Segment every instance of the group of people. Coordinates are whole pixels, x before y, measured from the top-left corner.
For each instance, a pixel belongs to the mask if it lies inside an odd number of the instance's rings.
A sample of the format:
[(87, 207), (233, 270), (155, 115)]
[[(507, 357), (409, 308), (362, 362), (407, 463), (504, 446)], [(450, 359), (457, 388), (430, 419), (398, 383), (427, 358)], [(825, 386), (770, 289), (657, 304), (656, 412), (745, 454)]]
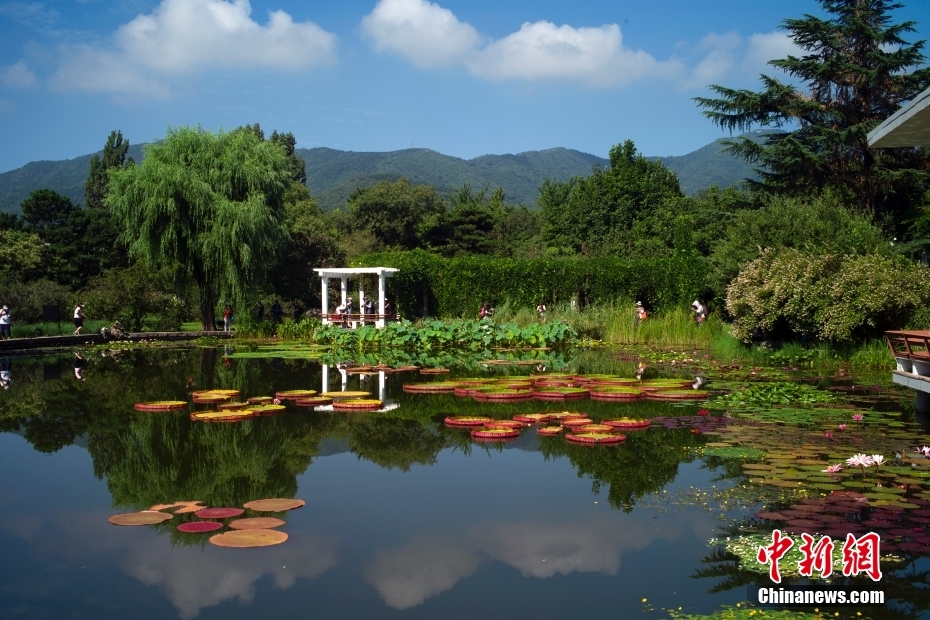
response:
[[(702, 304), (699, 300), (694, 300), (691, 306), (694, 318), (696, 324), (701, 325), (706, 321), (708, 313), (707, 307)], [(648, 317), (648, 313), (643, 305), (642, 301), (637, 301), (635, 308), (635, 319), (637, 326)]]
[[(349, 316), (354, 314), (353, 301), (351, 298), (347, 298), (344, 304), (340, 304), (335, 310), (335, 314), (339, 316), (341, 324), (345, 327), (349, 327)], [(362, 303), (360, 315), (373, 315), (377, 314), (374, 302), (370, 297)], [(385, 298), (382, 313), (384, 315), (391, 315), (393, 311), (392, 305), (389, 299)], [(371, 322), (362, 317), (362, 321), (367, 324)]]

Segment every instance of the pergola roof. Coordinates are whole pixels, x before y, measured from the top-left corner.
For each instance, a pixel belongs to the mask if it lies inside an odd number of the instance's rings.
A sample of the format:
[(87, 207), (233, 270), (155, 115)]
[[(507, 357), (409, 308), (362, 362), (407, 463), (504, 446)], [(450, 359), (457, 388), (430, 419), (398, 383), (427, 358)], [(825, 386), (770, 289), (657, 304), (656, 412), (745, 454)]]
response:
[(908, 147), (930, 146), (930, 88), (928, 88), (886, 120), (868, 134), (868, 143), (871, 148)]
[(392, 277), (398, 270), (397, 268), (381, 267), (356, 267), (352, 268), (315, 268), (314, 271), (318, 273), (320, 277), (335, 278), (341, 278), (355, 275), (372, 274), (387, 277)]

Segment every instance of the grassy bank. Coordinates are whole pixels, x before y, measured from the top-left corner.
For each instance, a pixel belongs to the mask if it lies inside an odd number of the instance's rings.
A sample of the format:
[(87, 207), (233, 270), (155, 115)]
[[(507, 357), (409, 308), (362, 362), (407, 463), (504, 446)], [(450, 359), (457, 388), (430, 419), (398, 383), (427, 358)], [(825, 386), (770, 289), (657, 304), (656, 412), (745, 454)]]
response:
[[(546, 322), (565, 321), (575, 328), (581, 338), (604, 341), (612, 344), (701, 349), (724, 361), (755, 365), (793, 367), (841, 364), (852, 367), (879, 369), (892, 369), (895, 365), (882, 338), (844, 346), (825, 342), (809, 344), (786, 343), (778, 347), (746, 345), (732, 335), (730, 327), (713, 313), (703, 325), (697, 325), (690, 310), (679, 308), (652, 314), (637, 326), (633, 303), (618, 305), (594, 305), (581, 310), (565, 305), (556, 306), (546, 313)], [(506, 304), (495, 310), (494, 322), (515, 322), (521, 327), (539, 320), (533, 308), (513, 308)]]

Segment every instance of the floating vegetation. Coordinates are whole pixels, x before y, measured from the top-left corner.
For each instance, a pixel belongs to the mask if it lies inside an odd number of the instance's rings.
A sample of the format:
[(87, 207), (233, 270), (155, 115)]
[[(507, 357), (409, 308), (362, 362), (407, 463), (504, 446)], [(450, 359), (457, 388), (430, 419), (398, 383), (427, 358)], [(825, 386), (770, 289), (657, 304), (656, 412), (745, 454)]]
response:
[(519, 437), (520, 433), (518, 430), (505, 428), (485, 428), (487, 427), (471, 431), (471, 435), (473, 439), (498, 441), (508, 439), (515, 439)]
[(140, 526), (157, 524), (172, 519), (173, 515), (168, 513), (157, 511), (148, 510), (133, 513), (129, 513), (114, 515), (108, 518), (109, 522), (115, 525), (124, 526)]
[(276, 392), (275, 397), (281, 400), (296, 400), (313, 397), (317, 395), (316, 390), (308, 390), (294, 390), (280, 391)]
[(465, 427), (482, 426), (486, 423), (492, 421), (492, 419), (488, 417), (478, 416), (450, 416), (445, 418), (444, 422), (447, 426), (456, 427)]
[(300, 508), (305, 505), (305, 501), (300, 499), (273, 498), (269, 499), (256, 500), (245, 503), (244, 507), (250, 510), (258, 512), (280, 512)]
[(648, 428), (651, 424), (650, 420), (646, 419), (633, 419), (624, 417), (618, 419), (604, 420), (603, 424), (613, 428), (626, 429), (637, 429)]
[(571, 433), (566, 435), (566, 440), (572, 443), (587, 445), (610, 445), (620, 443), (626, 440), (626, 436), (621, 434), (616, 434), (592, 432), (584, 432), (579, 434)]
[(270, 546), (280, 544), (284, 542), (288, 539), (288, 535), (284, 532), (271, 529), (247, 529), (245, 530), (235, 530), (212, 536), (209, 540), (211, 544), (222, 547), (239, 548), (252, 548)]
[(337, 401), (333, 403), (333, 411), (339, 412), (374, 411), (380, 409), (383, 405), (383, 401), (376, 399), (347, 399)]
[(707, 406), (717, 408), (782, 405), (810, 405), (834, 402), (836, 398), (830, 392), (799, 383), (781, 382), (757, 382), (739, 388), (727, 394), (714, 398)]
[(184, 401), (167, 401), (156, 401), (141, 403), (136, 403), (134, 407), (136, 411), (147, 412), (168, 411), (185, 409), (188, 405), (188, 403)]
[(217, 508), (207, 508), (200, 510), (195, 513), (195, 516), (205, 519), (224, 519), (238, 516), (244, 513), (244, 510), (240, 508), (224, 507)]
[(757, 460), (764, 458), (765, 452), (759, 449), (751, 447), (720, 445), (708, 445), (702, 449), (703, 456), (714, 457), (726, 459)]
[(192, 521), (194, 522), (183, 523), (177, 526), (178, 531), (186, 533), (202, 533), (222, 529), (223, 524), (217, 521)]
[(281, 527), (287, 523), (280, 519), (272, 517), (255, 517), (235, 520), (227, 524), (230, 528), (238, 530), (261, 529), (271, 529)]

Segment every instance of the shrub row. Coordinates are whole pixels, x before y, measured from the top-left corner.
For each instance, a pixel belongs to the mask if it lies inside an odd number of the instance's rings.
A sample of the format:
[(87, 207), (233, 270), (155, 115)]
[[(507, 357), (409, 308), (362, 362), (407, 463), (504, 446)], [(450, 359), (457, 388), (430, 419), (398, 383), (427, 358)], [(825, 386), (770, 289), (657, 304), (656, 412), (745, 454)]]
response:
[(910, 323), (916, 312), (930, 304), (930, 270), (913, 261), (876, 255), (844, 256), (834, 254), (812, 255), (792, 249), (765, 250), (759, 258), (746, 264), (728, 288), (727, 309), (734, 318), (734, 335), (747, 342), (757, 333), (767, 337), (793, 337), (801, 333), (820, 340), (845, 341), (877, 335), (887, 329), (899, 329)]
[(388, 283), (397, 311), (408, 317), (428, 314), (443, 317), (466, 317), (478, 315), (482, 303), (501, 304), (508, 300), (514, 307), (534, 307), (540, 303), (551, 305), (577, 300), (580, 305), (638, 299), (655, 309), (685, 303), (706, 293), (707, 262), (704, 258), (686, 253), (667, 258), (634, 259), (604, 258), (544, 258), (527, 260), (481, 257), (443, 258), (422, 250), (387, 252), (362, 256), (353, 261), (354, 266), (381, 266), (398, 268), (398, 272)]

